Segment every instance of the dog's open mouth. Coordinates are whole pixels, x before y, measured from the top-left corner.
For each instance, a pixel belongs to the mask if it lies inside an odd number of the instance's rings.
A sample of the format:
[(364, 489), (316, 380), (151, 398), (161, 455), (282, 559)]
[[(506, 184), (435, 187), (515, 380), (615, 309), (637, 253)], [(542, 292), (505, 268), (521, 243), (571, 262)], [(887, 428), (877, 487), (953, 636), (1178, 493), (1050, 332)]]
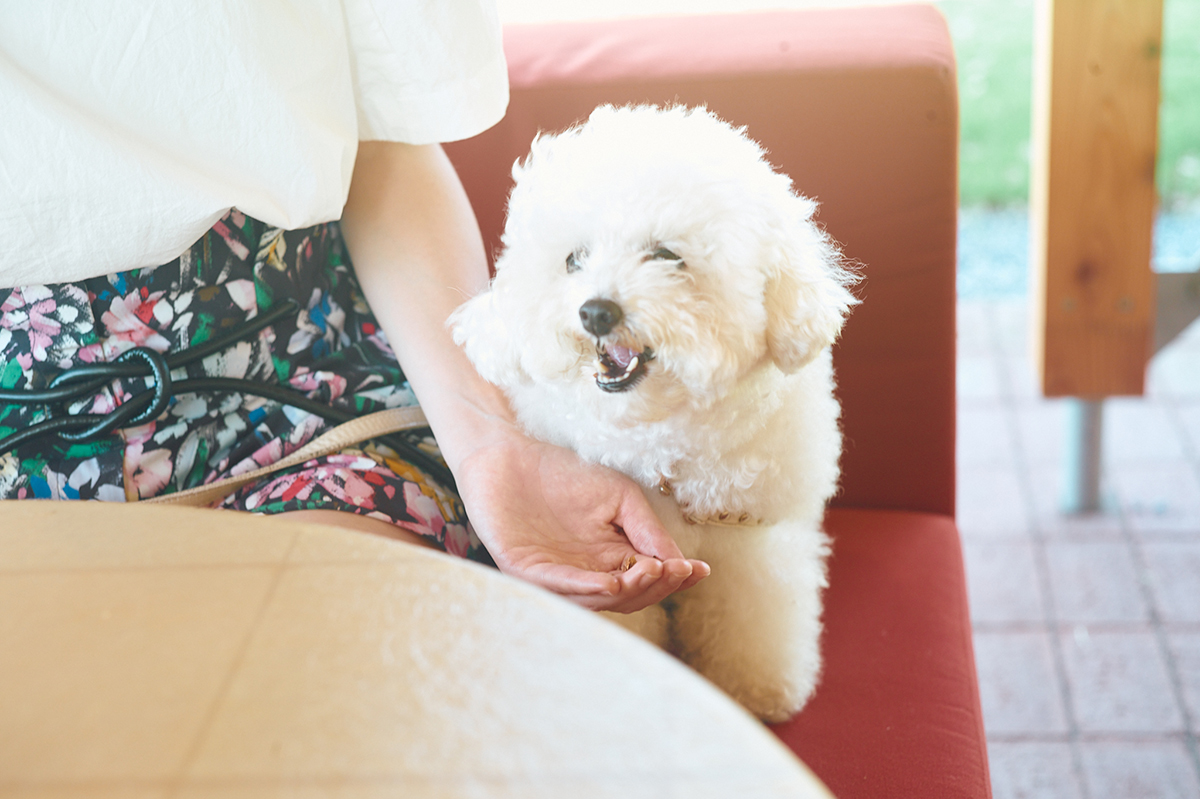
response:
[(622, 392), (630, 389), (645, 376), (648, 363), (654, 359), (654, 351), (648, 347), (639, 352), (633, 349), (617, 344), (605, 344), (597, 342), (597, 369), (595, 379), (599, 388), (608, 392)]

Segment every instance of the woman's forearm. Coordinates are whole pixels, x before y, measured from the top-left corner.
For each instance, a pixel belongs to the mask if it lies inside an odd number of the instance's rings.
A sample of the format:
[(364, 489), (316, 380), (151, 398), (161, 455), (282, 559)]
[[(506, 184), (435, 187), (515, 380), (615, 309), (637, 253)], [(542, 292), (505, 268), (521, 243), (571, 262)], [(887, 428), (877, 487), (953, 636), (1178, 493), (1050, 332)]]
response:
[(634, 482), (612, 470), (582, 461), (572, 452), (532, 440), (519, 431), (510, 407), (500, 390), (483, 380), (454, 342), (445, 322), (455, 308), (487, 284), (486, 258), (476, 220), (459, 181), (441, 148), (375, 142), (361, 143), (342, 227), (362, 288), (425, 411), (475, 529), (501, 570), (547, 588), (587, 607), (628, 612), (639, 610), (705, 577), (707, 564), (685, 560)]
[(366, 298), (383, 329), (427, 415), (448, 464), (455, 470), (464, 457), (497, 427), (513, 425), (512, 412), (500, 391), (479, 377), (460, 349), (453, 342), (445, 322), (452, 310), (486, 285), (488, 276), (485, 252), (475, 217), (453, 167), (438, 145), (417, 146), (388, 142), (362, 142), (360, 146), (342, 225), (346, 242)]

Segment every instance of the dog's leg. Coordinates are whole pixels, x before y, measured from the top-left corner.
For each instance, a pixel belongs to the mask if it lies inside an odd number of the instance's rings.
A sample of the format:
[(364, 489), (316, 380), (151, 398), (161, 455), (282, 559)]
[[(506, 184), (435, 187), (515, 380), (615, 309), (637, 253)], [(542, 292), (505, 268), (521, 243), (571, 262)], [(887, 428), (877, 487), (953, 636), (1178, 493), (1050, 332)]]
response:
[(669, 641), (669, 626), (668, 619), (665, 609), (660, 605), (656, 604), (634, 613), (627, 614), (611, 612), (602, 612), (602, 616), (655, 645), (665, 649)]
[(826, 537), (817, 530), (800, 525), (782, 524), (767, 528), (706, 527), (698, 555), (710, 563), (713, 574), (693, 588), (676, 595), (673, 622), (675, 642), (683, 659), (754, 714), (768, 721), (783, 721), (795, 714), (813, 693), (821, 667), (819, 650), (821, 595), (825, 582)]

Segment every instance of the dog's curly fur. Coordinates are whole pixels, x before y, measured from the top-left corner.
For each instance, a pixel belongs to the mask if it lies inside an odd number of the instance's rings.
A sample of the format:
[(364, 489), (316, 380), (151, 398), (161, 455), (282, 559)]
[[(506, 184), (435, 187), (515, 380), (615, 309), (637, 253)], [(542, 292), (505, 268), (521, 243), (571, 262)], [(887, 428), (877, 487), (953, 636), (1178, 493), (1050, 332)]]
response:
[[(781, 720), (795, 713), (813, 692), (819, 671), (820, 611), (828, 543), (820, 528), (825, 504), (836, 488), (841, 441), (829, 350), (855, 300), (847, 287), (855, 280), (830, 240), (812, 221), (816, 203), (795, 194), (788, 177), (773, 170), (759, 145), (705, 109), (602, 106), (584, 123), (557, 135), (539, 135), (528, 158), (516, 165), (501, 256), (490, 288), (461, 307), (452, 319), (455, 337), (483, 377), (505, 390), (528, 433), (621, 471), (636, 479), (687, 556), (708, 560), (713, 574), (698, 585), (623, 623), (680, 656), (762, 719)], [(673, 492), (669, 499), (658, 489), (665, 480)], [(761, 525), (729, 526), (744, 517)]]

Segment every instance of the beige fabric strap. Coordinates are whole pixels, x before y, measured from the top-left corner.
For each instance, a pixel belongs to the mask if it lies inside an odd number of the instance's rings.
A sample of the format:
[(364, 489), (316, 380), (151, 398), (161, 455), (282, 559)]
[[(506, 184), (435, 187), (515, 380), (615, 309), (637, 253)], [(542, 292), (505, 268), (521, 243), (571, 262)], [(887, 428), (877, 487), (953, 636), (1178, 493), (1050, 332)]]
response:
[(183, 491), (141, 500), (146, 503), (197, 506), (208, 506), (222, 499), (243, 485), (275, 472), (319, 457), (337, 452), (356, 443), (400, 431), (429, 426), (424, 413), (419, 406), (406, 406), (372, 413), (340, 424), (279, 461), (258, 469)]

